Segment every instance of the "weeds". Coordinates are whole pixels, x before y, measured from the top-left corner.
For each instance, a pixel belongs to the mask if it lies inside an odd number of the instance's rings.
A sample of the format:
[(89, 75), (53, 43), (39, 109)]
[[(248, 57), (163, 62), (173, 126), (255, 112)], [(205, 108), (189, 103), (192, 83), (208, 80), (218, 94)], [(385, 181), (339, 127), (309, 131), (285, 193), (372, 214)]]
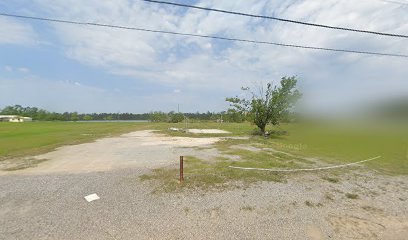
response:
[(357, 194), (350, 193), (346, 193), (345, 196), (350, 199), (359, 199), (359, 195)]
[(30, 159), (25, 159), (17, 161), (12, 163), (12, 166), (8, 167), (6, 167), (2, 170), (7, 171), (15, 171), (24, 169), (29, 168), (35, 167), (39, 164), (43, 162), (47, 161), (47, 159), (42, 159), (28, 158)]
[(247, 211), (254, 211), (255, 209), (255, 207), (247, 205), (242, 207), (241, 206), (240, 210)]
[(369, 212), (382, 212), (383, 210), (381, 209), (369, 206), (362, 206), (362, 210), (363, 209)]
[(325, 196), (326, 199), (332, 201), (334, 201), (334, 195), (330, 193), (326, 193)]
[(334, 183), (339, 183), (340, 180), (338, 178), (325, 176), (326, 177), (323, 177), (321, 178), (329, 182)]
[(140, 176), (140, 180), (144, 181), (149, 180), (158, 180), (159, 184), (157, 191), (170, 192), (180, 190), (184, 188), (199, 189), (203, 190), (233, 188), (243, 184), (245, 185), (261, 181), (276, 181), (280, 182), (284, 179), (282, 175), (269, 172), (249, 171), (229, 168), (228, 166), (234, 164), (231, 160), (224, 158), (220, 158), (210, 162), (202, 160), (192, 156), (186, 156), (184, 166), (184, 181), (181, 185), (178, 181), (179, 169), (163, 168), (153, 170), (152, 173)]
[(305, 204), (306, 206), (310, 207), (314, 207), (314, 204), (311, 202), (307, 200), (306, 199)]

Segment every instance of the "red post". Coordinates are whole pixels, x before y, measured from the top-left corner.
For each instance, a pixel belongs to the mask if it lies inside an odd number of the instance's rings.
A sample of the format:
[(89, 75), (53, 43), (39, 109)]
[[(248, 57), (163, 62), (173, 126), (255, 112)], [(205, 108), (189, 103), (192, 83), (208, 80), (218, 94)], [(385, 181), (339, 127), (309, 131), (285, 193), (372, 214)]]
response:
[(180, 180), (179, 178), (180, 183), (182, 183), (184, 179), (183, 172), (183, 159), (184, 161), (183, 156), (180, 156)]

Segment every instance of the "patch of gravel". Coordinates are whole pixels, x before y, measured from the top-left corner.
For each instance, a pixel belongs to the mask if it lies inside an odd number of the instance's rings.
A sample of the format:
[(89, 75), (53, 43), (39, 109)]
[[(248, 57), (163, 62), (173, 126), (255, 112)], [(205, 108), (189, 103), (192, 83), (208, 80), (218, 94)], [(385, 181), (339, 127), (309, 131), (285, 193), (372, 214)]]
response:
[[(408, 204), (407, 177), (397, 177), (381, 176), (371, 172), (351, 171), (340, 176), (339, 183), (332, 183), (322, 180), (328, 173), (300, 174), (290, 174), (286, 183), (266, 182), (251, 186), (224, 191), (213, 191), (205, 192), (188, 190), (180, 193), (151, 194), (156, 182), (141, 182), (138, 177), (150, 170), (140, 168), (76, 174), (18, 175), (0, 176), (0, 239), (7, 239), (400, 239), (408, 234)], [(99, 194), (100, 199), (89, 203), (83, 197), (93, 193)], [(348, 199), (344, 193), (358, 194), (359, 199)]]

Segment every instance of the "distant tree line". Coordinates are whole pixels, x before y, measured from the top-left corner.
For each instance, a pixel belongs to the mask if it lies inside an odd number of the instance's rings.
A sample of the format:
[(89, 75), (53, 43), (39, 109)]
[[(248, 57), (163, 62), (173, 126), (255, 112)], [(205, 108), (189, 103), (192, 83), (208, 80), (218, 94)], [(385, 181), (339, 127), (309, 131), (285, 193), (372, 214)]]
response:
[(142, 114), (126, 113), (95, 113), (81, 114), (77, 112), (63, 112), (65, 113), (50, 112), (46, 110), (35, 107), (24, 107), (20, 105), (16, 105), (12, 106), (7, 106), (0, 111), (0, 115), (18, 115), (26, 117), (30, 117), (34, 120), (45, 121), (78, 121), (101, 120), (149, 120), (149, 114), (147, 113)]
[(209, 121), (237, 122), (242, 122), (246, 120), (244, 115), (236, 111), (229, 109), (231, 110), (219, 112), (212, 112), (198, 113), (200, 112), (192, 113), (175, 113), (174, 111), (167, 113), (160, 111), (153, 112), (149, 113), (149, 121), (156, 122), (171, 122), (175, 123), (184, 121), (186, 119), (190, 120)]
[(246, 120), (244, 115), (231, 109), (227, 111), (219, 112), (190, 113), (179, 113), (172, 111), (168, 113), (160, 111), (139, 114), (131, 113), (89, 113), (67, 112), (62, 113), (52, 112), (36, 107), (24, 107), (20, 105), (16, 105), (12, 106), (7, 106), (0, 110), (0, 115), (18, 115), (26, 117), (30, 117), (34, 120), (43, 121), (87, 121), (96, 120), (100, 121), (105, 120), (142, 120), (156, 122), (183, 122), (186, 118), (190, 120), (209, 121), (239, 122), (242, 122)]

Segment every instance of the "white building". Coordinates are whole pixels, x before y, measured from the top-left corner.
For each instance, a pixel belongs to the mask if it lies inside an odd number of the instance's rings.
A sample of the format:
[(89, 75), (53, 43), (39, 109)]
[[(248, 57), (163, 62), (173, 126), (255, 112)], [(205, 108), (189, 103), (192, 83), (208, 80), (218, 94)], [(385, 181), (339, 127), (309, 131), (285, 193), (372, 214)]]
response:
[(32, 120), (32, 118), (28, 117), (24, 117), (16, 115), (0, 115), (0, 122), (31, 122)]

